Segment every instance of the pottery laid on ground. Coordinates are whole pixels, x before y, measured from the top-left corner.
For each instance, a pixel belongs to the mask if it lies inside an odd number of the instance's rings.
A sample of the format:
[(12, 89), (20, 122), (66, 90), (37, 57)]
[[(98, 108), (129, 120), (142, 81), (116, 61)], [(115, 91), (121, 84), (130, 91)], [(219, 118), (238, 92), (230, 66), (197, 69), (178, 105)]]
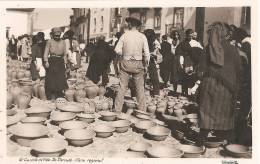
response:
[(96, 134), (93, 130), (85, 129), (72, 129), (70, 130), (69, 130), (64, 133), (64, 137), (69, 141), (70, 145), (80, 147), (88, 145), (92, 143), (93, 142), (93, 138), (94, 138)]
[(29, 124), (18, 124), (11, 127), (10, 126), (9, 132), (14, 135), (14, 139), (19, 145), (29, 147), (32, 141), (36, 139), (41, 138), (47, 135), (48, 133), (48, 128), (45, 126), (38, 124), (31, 124), (27, 123)]
[(74, 100), (75, 89), (71, 88), (70, 88), (66, 90), (64, 94), (65, 94), (65, 97), (69, 102), (73, 102)]
[(29, 106), (29, 104), (31, 100), (31, 95), (30, 95), (26, 93), (20, 93), (20, 95), (18, 95), (17, 99), (17, 103), (19, 104), (17, 104), (19, 109), (27, 109)]
[(87, 85), (85, 86), (86, 96), (87, 98), (92, 99), (96, 97), (98, 95), (99, 91), (99, 87), (92, 82), (87, 82)]
[(65, 150), (68, 145), (67, 141), (63, 140), (64, 139), (52, 138), (40, 138), (42, 139), (37, 139), (31, 142), (30, 147), (32, 148), (32, 152), (31, 152), (34, 156), (39, 157), (58, 157), (64, 154), (65, 152)]
[(51, 108), (43, 105), (36, 105), (38, 106), (34, 106), (29, 108), (24, 111), (27, 116), (28, 114), (28, 117), (41, 117), (48, 118), (50, 116), (50, 112), (53, 110)]

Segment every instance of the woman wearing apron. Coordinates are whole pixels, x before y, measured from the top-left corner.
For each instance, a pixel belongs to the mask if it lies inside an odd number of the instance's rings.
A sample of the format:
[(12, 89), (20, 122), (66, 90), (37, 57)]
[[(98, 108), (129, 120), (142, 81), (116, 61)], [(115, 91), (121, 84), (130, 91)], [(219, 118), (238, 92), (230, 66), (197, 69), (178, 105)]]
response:
[(62, 32), (60, 28), (54, 28), (52, 29), (53, 39), (48, 40), (45, 50), (44, 55), (44, 61), (46, 69), (45, 89), (47, 98), (50, 99), (55, 99), (59, 97), (64, 97), (64, 90), (68, 88), (68, 86), (65, 75), (65, 67), (67, 63), (66, 50), (66, 46), (65, 41), (60, 38)]

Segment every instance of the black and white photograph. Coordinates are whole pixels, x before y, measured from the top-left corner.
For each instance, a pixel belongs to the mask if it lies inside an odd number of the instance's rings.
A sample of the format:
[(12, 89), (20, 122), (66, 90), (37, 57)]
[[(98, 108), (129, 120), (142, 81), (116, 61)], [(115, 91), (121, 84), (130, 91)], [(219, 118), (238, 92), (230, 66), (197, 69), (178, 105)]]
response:
[(6, 128), (4, 132), (6, 145), (6, 157), (31, 159), (36, 158), (89, 158), (94, 159), (121, 158), (167, 158), (171, 161), (177, 158), (183, 158), (220, 159), (219, 163), (230, 162), (236, 164), (240, 163), (240, 159), (251, 160), (254, 149), (254, 130), (252, 122), (252, 72), (251, 55), (252, 9), (251, 5), (220, 7), (180, 6), (132, 7), (89, 7), (83, 4), (81, 8), (53, 8), (54, 6), (34, 8), (15, 7), (5, 8), (4, 12), (6, 21), (5, 26), (6, 98)]

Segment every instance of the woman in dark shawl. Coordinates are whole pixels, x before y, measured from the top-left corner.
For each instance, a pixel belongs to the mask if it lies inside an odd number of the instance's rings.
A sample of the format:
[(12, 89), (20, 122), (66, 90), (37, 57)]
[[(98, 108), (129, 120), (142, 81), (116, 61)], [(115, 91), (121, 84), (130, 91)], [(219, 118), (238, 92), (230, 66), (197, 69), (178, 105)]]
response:
[(91, 80), (96, 84), (100, 81), (100, 76), (102, 76), (102, 85), (106, 86), (106, 85), (109, 81), (108, 75), (108, 71), (111, 62), (115, 56), (115, 53), (112, 47), (110, 47), (108, 43), (105, 42), (105, 38), (103, 37), (104, 36), (100, 37), (94, 49), (94, 52), (91, 58), (90, 57), (90, 62), (87, 70), (86, 77)]
[(230, 44), (230, 43), (227, 39), (229, 27), (226, 23), (216, 22), (209, 26), (208, 35), (209, 40), (206, 49), (206, 68), (204, 72), (204, 76), (200, 88), (200, 99), (199, 103), (200, 109), (200, 116), (199, 120), (200, 130), (200, 136), (202, 143), (207, 139), (209, 132), (213, 130), (214, 134), (221, 139), (230, 141), (233, 140), (233, 134), (235, 114), (234, 115), (236, 100), (237, 96), (239, 87), (239, 83), (240, 61), (238, 52), (236, 48)]

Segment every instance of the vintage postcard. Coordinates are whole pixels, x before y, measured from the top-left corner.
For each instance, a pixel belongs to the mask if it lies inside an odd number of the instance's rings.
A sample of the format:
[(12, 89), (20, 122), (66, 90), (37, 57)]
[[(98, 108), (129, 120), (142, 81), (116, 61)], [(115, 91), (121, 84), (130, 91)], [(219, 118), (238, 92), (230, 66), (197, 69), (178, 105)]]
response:
[(243, 0), (230, 2), (220, 0), (208, 1), (199, 0), (195, 1), (184, 0), (168, 1), (147, 1), (106, 0), (102, 1), (19, 1), (1, 2), (1, 55), (0, 59), (1, 83), (1, 138), (0, 163), (149, 163), (202, 163), (231, 164), (258, 163), (257, 149), (258, 123), (256, 74), (258, 65), (257, 54), (256, 2)]

